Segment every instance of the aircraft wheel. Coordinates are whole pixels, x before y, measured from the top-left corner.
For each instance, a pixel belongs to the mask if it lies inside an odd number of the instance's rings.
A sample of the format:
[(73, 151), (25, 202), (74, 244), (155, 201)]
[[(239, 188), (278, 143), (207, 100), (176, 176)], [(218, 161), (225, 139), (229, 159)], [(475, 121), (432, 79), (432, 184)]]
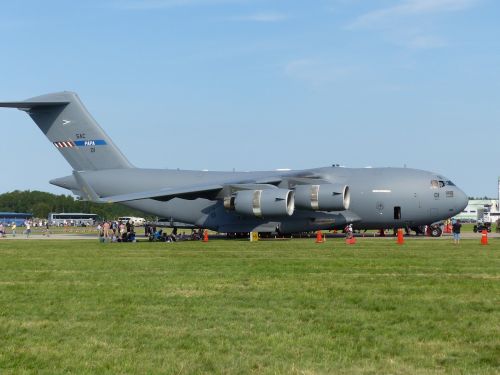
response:
[(441, 228), (437, 227), (435, 227), (431, 229), (431, 236), (434, 237), (440, 237), (442, 235), (442, 231)]

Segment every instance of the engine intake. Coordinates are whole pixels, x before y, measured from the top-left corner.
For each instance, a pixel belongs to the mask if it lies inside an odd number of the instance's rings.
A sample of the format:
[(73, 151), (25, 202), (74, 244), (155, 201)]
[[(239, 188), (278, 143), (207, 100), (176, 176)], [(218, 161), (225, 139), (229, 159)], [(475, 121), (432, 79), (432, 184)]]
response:
[(348, 210), (350, 203), (350, 194), (348, 185), (332, 184), (323, 184), (321, 185), (298, 185), (295, 189), (295, 204), (298, 208), (317, 211), (339, 211)]
[(226, 197), (224, 202), (225, 207), (229, 209), (233, 209), (238, 213), (247, 216), (263, 217), (266, 216), (290, 216), (293, 214), (295, 207), (294, 192), (286, 189), (266, 189), (262, 190), (246, 190), (238, 191), (234, 197)]

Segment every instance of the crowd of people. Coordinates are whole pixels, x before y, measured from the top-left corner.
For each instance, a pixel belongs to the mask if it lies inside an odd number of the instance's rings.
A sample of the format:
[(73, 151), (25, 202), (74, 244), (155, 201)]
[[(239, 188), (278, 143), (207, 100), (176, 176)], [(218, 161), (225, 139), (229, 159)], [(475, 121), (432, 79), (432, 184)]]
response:
[[(16, 237), (17, 233), (17, 227), (18, 229), (16, 222), (11, 222), (13, 223), (9, 226), (1, 222), (0, 223), (0, 238), (4, 238), (7, 237), (7, 228), (10, 227), (10, 233), (12, 237)], [(31, 229), (34, 223), (30, 220), (25, 220), (23, 224), (24, 224), (24, 228), (23, 233), (28, 239), (31, 235)], [(45, 234), (49, 235), (48, 224), (47, 226), (47, 230)]]
[[(97, 229), (99, 233), (99, 242), (137, 242), (137, 236), (133, 222), (130, 220), (128, 221), (105, 221), (97, 225)], [(156, 225), (146, 224), (144, 227), (144, 235), (149, 241), (160, 242), (173, 242), (187, 240), (198, 240), (202, 239), (202, 229), (193, 229), (189, 235), (184, 232), (179, 233), (177, 228), (174, 228), (171, 233), (167, 233), (163, 228), (157, 228)]]
[[(137, 242), (136, 234), (134, 224), (132, 220), (124, 221), (113, 220), (98, 223), (96, 227), (99, 237), (99, 242)], [(32, 228), (37, 227), (37, 234), (42, 234), (48, 237), (51, 237), (51, 229), (49, 221), (26, 220), (19, 226), (14, 222), (8, 224), (0, 222), (0, 238), (5, 238), (9, 235), (15, 238), (20, 227), (22, 228), (22, 233), (26, 238), (30, 238), (32, 233)], [(200, 240), (202, 237), (202, 230), (192, 230), (191, 234), (179, 233), (176, 227), (172, 232), (168, 233), (161, 228), (158, 228), (154, 225), (146, 224), (144, 227), (144, 235), (150, 241), (169, 242), (173, 242), (185, 240)], [(43, 228), (41, 232), (38, 228)]]
[(149, 241), (169, 242), (173, 242), (187, 240), (200, 240), (202, 237), (202, 229), (193, 229), (190, 235), (187, 235), (185, 232), (179, 233), (177, 228), (174, 228), (170, 234), (163, 231), (163, 229), (159, 229), (154, 225), (145, 224), (145, 236), (148, 237)]
[(97, 229), (99, 233), (99, 238), (100, 242), (136, 242), (136, 235), (134, 225), (132, 221), (133, 220), (129, 220), (125, 222), (111, 221), (105, 221), (97, 225)]

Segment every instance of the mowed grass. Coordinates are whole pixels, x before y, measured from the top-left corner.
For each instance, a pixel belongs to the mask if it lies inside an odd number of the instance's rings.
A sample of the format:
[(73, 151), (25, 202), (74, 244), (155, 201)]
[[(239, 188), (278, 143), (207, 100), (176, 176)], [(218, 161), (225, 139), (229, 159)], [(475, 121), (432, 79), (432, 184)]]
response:
[(440, 374), (499, 374), (500, 367), (500, 242), (491, 239), (489, 246), (481, 246), (478, 240), (463, 240), (460, 246), (454, 246), (450, 240), (409, 240), (398, 246), (393, 239), (359, 239), (355, 246), (347, 247), (340, 238), (316, 245), (312, 239), (258, 242), (214, 240), (209, 242), (100, 244), (96, 241), (0, 241), (0, 374), (56, 374), (60, 373), (221, 374), (275, 373), (282, 374)]

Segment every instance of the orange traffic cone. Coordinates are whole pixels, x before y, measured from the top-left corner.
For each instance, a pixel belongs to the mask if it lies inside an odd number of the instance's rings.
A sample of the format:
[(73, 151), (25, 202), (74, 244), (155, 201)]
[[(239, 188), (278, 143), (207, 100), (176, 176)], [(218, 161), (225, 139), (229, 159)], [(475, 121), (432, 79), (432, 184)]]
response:
[(318, 230), (317, 232), (316, 239), (316, 243), (323, 243), (323, 238), (321, 230)]
[(357, 244), (356, 243), (356, 238), (353, 236), (349, 237), (347, 237), (345, 241), (346, 241), (346, 244), (351, 245)]
[(400, 244), (404, 244), (403, 228), (399, 228), (397, 232), (397, 243)]
[(206, 229), (205, 228), (203, 238), (203, 242), (208, 242), (208, 230)]
[(487, 245), (488, 243), (488, 239), (487, 230), (483, 229), (485, 230), (482, 230), (481, 244), (483, 245)]

